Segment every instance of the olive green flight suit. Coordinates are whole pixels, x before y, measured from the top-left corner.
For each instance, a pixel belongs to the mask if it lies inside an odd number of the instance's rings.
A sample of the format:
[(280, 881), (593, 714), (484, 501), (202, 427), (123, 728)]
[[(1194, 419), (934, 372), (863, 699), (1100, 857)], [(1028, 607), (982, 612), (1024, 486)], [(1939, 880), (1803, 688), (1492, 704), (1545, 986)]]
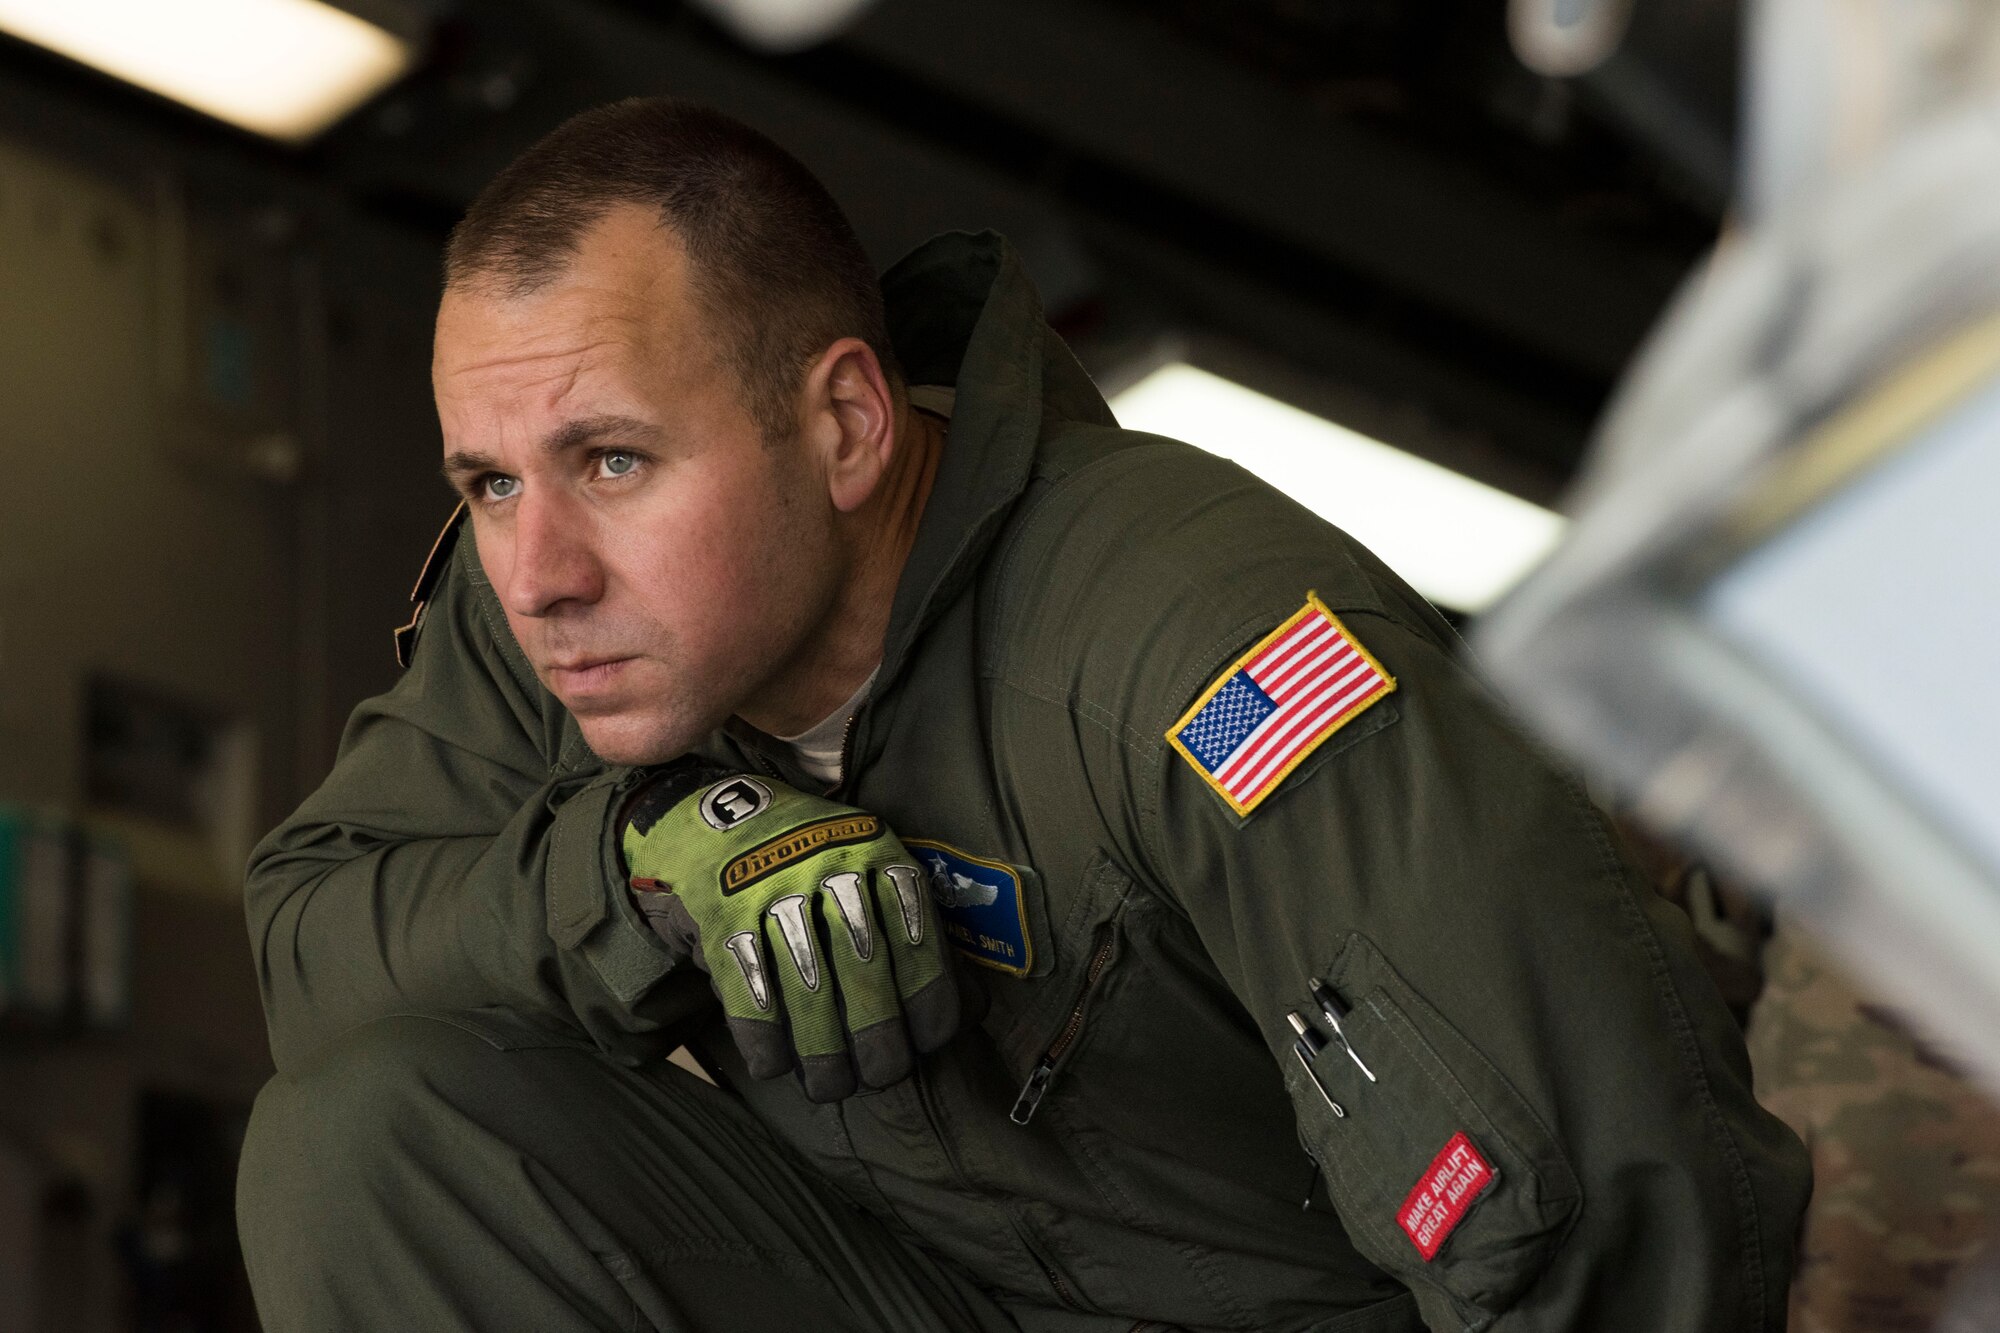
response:
[[(1780, 1328), (1809, 1170), (1799, 1142), (1753, 1100), (1743, 1045), (1675, 910), (1658, 900), (1580, 791), (1507, 724), (1461, 665), (1449, 627), (1363, 548), (1235, 467), (1179, 443), (1122, 431), (1042, 314), (1018, 261), (997, 236), (934, 240), (884, 278), (893, 336), (910, 381), (958, 388), (940, 472), (898, 590), (877, 685), (851, 727), (842, 799), (880, 814), (926, 862), (942, 915), (986, 1001), (984, 1015), (901, 1086), (820, 1106), (792, 1081), (743, 1078), (701, 974), (666, 959), (627, 901), (610, 820), (631, 773), (602, 765), (523, 660), (479, 566), (469, 525), (429, 589), (423, 635), (401, 684), (356, 711), (333, 774), (253, 858), (248, 909), (279, 1075), (259, 1105), (244, 1158), (243, 1230), (261, 1305), (273, 1326), (1054, 1329), (1750, 1331)], [(1246, 651), (1303, 606), (1313, 591), (1397, 685), (1322, 742), (1247, 816), (1228, 805), (1165, 737)], [(711, 738), (712, 757), (813, 788), (779, 746), (744, 729)], [(659, 1057), (685, 1038), (736, 1097), (703, 1088)], [(1307, 990), (1323, 977), (1357, 1059), (1350, 1059)], [(1298, 1012), (1321, 1039), (1308, 1074), (1286, 1015)]]

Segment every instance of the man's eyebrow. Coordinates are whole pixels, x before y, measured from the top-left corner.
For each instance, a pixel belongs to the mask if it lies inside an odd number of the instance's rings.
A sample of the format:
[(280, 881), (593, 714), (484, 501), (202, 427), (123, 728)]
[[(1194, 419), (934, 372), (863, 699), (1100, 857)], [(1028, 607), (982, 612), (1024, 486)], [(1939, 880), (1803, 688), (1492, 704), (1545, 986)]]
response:
[(600, 414), (569, 420), (549, 434), (540, 445), (544, 456), (552, 457), (576, 448), (610, 438), (656, 437), (659, 433), (657, 426), (635, 418), (617, 414)]
[(441, 469), (445, 480), (455, 486), (459, 486), (472, 477), (490, 471), (498, 470), (497, 461), (487, 455), (469, 451), (454, 451), (447, 455)]
[[(656, 438), (660, 433), (658, 427), (636, 418), (615, 414), (599, 414), (567, 421), (550, 433), (541, 443), (540, 452), (550, 457), (608, 439)], [(467, 479), (486, 472), (501, 470), (497, 461), (489, 455), (474, 451), (458, 450), (446, 455), (442, 468), (445, 480), (459, 486)]]

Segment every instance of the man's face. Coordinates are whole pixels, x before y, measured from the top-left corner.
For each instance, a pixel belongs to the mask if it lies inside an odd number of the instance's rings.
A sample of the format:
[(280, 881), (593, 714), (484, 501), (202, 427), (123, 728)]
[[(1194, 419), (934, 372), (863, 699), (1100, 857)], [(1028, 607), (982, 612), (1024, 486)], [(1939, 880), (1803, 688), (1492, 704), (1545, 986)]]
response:
[(768, 688), (827, 614), (840, 571), (830, 501), (809, 451), (795, 441), (772, 446), (762, 438), (699, 313), (680, 246), (639, 208), (619, 208), (587, 233), (577, 258), (557, 281), (523, 298), (453, 288), (439, 308), (433, 374), (449, 476), (468, 498), (482, 566), (537, 677), (574, 714), (594, 751), (613, 763), (654, 763), (680, 753)]

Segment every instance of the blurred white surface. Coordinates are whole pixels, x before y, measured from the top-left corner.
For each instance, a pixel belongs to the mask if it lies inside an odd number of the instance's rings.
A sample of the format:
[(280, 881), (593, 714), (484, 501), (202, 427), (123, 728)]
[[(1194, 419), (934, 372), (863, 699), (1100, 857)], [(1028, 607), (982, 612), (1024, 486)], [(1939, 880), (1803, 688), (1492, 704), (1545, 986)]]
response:
[(2000, 874), (2000, 516), (2000, 384), (1995, 384), (1909, 446), (1729, 570), (1707, 593), (1707, 617), (1867, 753)]
[(1175, 363), (1162, 367), (1117, 396), (1110, 404), (1123, 427), (1182, 440), (1234, 461), (1355, 537), (1432, 602), (1469, 615), (1483, 610), (1514, 585), (1556, 545), (1565, 526), (1562, 517), (1488, 485), (1187, 364)]

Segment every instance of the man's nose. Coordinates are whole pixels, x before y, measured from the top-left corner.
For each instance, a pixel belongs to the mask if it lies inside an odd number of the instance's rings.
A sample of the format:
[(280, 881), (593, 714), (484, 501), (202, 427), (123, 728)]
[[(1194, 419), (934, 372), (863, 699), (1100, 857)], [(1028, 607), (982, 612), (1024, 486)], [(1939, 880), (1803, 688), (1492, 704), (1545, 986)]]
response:
[(521, 495), (514, 514), (512, 559), (507, 586), (501, 593), (503, 603), (511, 613), (524, 616), (545, 616), (568, 604), (586, 605), (595, 602), (602, 593), (603, 571), (592, 544), (592, 527), (587, 514), (564, 502), (562, 496), (545, 493)]

